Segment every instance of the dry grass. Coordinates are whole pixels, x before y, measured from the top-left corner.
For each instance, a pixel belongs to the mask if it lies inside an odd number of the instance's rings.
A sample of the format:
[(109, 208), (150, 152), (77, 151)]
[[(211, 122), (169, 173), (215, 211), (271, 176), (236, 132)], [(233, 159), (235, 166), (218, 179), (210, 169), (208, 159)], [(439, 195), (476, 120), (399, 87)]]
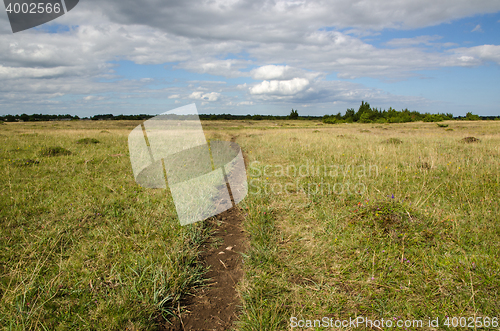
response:
[[(313, 121), (207, 121), (203, 123), (208, 139), (237, 140), (247, 159), (249, 194), (240, 205), (246, 217), (245, 226), (252, 245), (245, 257), (245, 279), (238, 287), (244, 302), (238, 330), (285, 330), (292, 315), (311, 319), (326, 316), (344, 319), (360, 315), (375, 318), (417, 318), (455, 316), (492, 316), (500, 312), (500, 248), (499, 244), (500, 122), (447, 121), (450, 131), (445, 131), (433, 123), (321, 125)], [(128, 157), (127, 135), (140, 121), (9, 123), (1, 128), (0, 164), (5, 171), (0, 192), (0, 298), (0, 326), (10, 329), (59, 329), (140, 330), (155, 329), (156, 317), (174, 312), (180, 297), (199, 283), (202, 271), (196, 261), (199, 244), (208, 233), (202, 223), (180, 228), (169, 191), (140, 189), (134, 181)], [(40, 163), (19, 166), (11, 160), (37, 160), (37, 152), (45, 146), (58, 146), (72, 151), (71, 156), (42, 158)], [(75, 140), (97, 136), (101, 144), (75, 144)], [(460, 139), (476, 136), (482, 143), (463, 144)], [(403, 144), (380, 144), (391, 138), (402, 140)]]

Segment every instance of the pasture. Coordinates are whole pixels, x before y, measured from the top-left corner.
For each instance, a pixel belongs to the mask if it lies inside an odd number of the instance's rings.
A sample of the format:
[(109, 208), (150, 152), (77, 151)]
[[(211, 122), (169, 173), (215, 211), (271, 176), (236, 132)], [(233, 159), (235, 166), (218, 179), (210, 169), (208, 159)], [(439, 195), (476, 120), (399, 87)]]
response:
[[(207, 139), (235, 140), (245, 153), (249, 194), (239, 206), (250, 248), (242, 255), (244, 275), (237, 288), (241, 306), (234, 330), (289, 330), (292, 316), (299, 320), (364, 318), (397, 320), (439, 318), (439, 329), (454, 329), (443, 324), (447, 317), (500, 318), (500, 123), (496, 121), (446, 121), (447, 128), (431, 123), (375, 124), (324, 124), (318, 121), (202, 121)], [(0, 319), (0, 326), (6, 330), (61, 330), (65, 329), (120, 330), (156, 330), (165, 319), (174, 319), (182, 310), (180, 299), (208, 282), (202, 277), (206, 271), (199, 260), (202, 245), (213, 233), (209, 221), (180, 227), (169, 190), (142, 189), (135, 183), (128, 156), (127, 135), (140, 121), (71, 121), (67, 122), (9, 123), (0, 126)]]

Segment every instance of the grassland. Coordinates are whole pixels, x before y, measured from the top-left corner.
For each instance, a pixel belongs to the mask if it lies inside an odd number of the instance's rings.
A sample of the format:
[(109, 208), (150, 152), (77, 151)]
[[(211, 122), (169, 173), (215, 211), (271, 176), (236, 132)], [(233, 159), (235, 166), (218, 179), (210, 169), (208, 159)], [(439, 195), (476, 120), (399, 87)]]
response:
[[(290, 318), (306, 319), (364, 317), (375, 319), (422, 319), (439, 317), (441, 330), (446, 316), (500, 317), (500, 223), (499, 219), (500, 181), (500, 122), (448, 122), (447, 129), (432, 123), (326, 125), (312, 121), (205, 121), (203, 125), (208, 138), (228, 140), (234, 137), (243, 149), (247, 160), (249, 194), (240, 205), (246, 219), (244, 224), (251, 246), (244, 258), (245, 276), (238, 289), (243, 301), (238, 330), (290, 330)], [(5, 330), (43, 329), (152, 330), (162, 314), (167, 317), (179, 309), (178, 298), (201, 283), (203, 270), (197, 262), (200, 244), (211, 232), (204, 221), (182, 228), (178, 223), (169, 191), (142, 189), (135, 183), (128, 158), (127, 135), (140, 122), (126, 121), (11, 123), (0, 126), (0, 165), (3, 170), (0, 195), (0, 324)], [(468, 136), (479, 138), (479, 142), (462, 142)], [(62, 148), (48, 153), (47, 147)]]

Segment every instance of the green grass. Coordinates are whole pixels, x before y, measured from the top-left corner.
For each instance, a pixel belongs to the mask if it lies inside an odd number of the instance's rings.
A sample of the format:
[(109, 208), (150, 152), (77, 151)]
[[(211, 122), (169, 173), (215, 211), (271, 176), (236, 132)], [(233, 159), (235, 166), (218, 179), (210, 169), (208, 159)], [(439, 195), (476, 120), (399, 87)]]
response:
[[(500, 127), (491, 123), (462, 123), (455, 133), (441, 133), (435, 125), (421, 123), (387, 125), (380, 127), (365, 125), (338, 126), (316, 133), (306, 130), (284, 130), (277, 132), (253, 132), (251, 137), (238, 141), (248, 153), (250, 186), (248, 198), (243, 202), (251, 244), (246, 265), (246, 276), (240, 287), (244, 306), (238, 330), (290, 330), (290, 317), (313, 320), (328, 317), (341, 320), (362, 316), (373, 319), (423, 319), (440, 317), (440, 329), (446, 329), (442, 322), (445, 316), (479, 316), (500, 317), (500, 225), (499, 221), (500, 181)], [(460, 140), (469, 134), (481, 137), (481, 144), (463, 144)]]
[(101, 142), (97, 139), (93, 138), (84, 138), (77, 140), (76, 144), (96, 144)]
[[(245, 276), (237, 287), (243, 302), (236, 330), (286, 330), (292, 316), (305, 319), (354, 317), (414, 319), (453, 316), (500, 316), (500, 225), (499, 221), (500, 161), (500, 127), (498, 122), (446, 121), (455, 131), (445, 131), (432, 123), (324, 125), (313, 121), (204, 121), (207, 139), (237, 139), (248, 161), (249, 194), (240, 205), (251, 246), (244, 256)], [(61, 330), (66, 329), (123, 330), (154, 330), (161, 315), (168, 317), (179, 309), (179, 298), (201, 284), (203, 270), (197, 261), (200, 245), (210, 232), (204, 221), (183, 227), (179, 225), (169, 191), (142, 189), (134, 181), (128, 156), (127, 135), (140, 122), (128, 121), (9, 123), (0, 128), (0, 164), (4, 172), (0, 194), (0, 326), (5, 329)], [(59, 146), (72, 154), (44, 158), (38, 152), (46, 146)], [(99, 144), (74, 144), (87, 137), (99, 140)], [(476, 136), (481, 142), (463, 143), (463, 138)]]
[(53, 146), (51, 147), (44, 147), (39, 151), (39, 155), (41, 156), (45, 156), (50, 157), (56, 156), (71, 155), (71, 151), (59, 146)]
[[(64, 125), (16, 123), (2, 127), (0, 163), (4, 170), (1, 182), (0, 207), (1, 234), (0, 239), (0, 326), (5, 329), (20, 330), (34, 329), (39, 330), (83, 329), (106, 330), (153, 330), (161, 314), (168, 317), (178, 309), (179, 297), (199, 285), (204, 271), (197, 261), (199, 245), (209, 233), (203, 222), (184, 227), (179, 226), (172, 200), (166, 190), (148, 190), (140, 188), (134, 181), (128, 157), (127, 134), (136, 123), (119, 123), (109, 129), (113, 134), (99, 136), (102, 143), (93, 148), (74, 144), (73, 136), (93, 134), (99, 135), (100, 129)], [(57, 155), (71, 148), (71, 155), (44, 158), (41, 162), (26, 162), (32, 166), (26, 166), (15, 159), (37, 160), (41, 148), (45, 155)]]

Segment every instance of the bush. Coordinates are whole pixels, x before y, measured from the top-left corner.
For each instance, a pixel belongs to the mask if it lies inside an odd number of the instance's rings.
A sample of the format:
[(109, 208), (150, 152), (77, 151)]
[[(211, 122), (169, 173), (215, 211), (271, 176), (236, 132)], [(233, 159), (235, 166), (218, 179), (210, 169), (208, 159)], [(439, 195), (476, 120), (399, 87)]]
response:
[(440, 127), (448, 127), (448, 124), (443, 124), (437, 123), (437, 126)]
[(442, 121), (445, 119), (439, 114), (428, 114), (424, 117), (423, 121), (426, 122), (437, 122)]
[(335, 117), (325, 117), (327, 118), (323, 118), (323, 123), (330, 124), (338, 124), (345, 123), (346, 121), (339, 119), (338, 119)]
[(477, 121), (475, 120), (480, 120), (480, 117), (477, 115), (475, 115), (470, 112), (469, 111), (466, 115), (466, 120)]

